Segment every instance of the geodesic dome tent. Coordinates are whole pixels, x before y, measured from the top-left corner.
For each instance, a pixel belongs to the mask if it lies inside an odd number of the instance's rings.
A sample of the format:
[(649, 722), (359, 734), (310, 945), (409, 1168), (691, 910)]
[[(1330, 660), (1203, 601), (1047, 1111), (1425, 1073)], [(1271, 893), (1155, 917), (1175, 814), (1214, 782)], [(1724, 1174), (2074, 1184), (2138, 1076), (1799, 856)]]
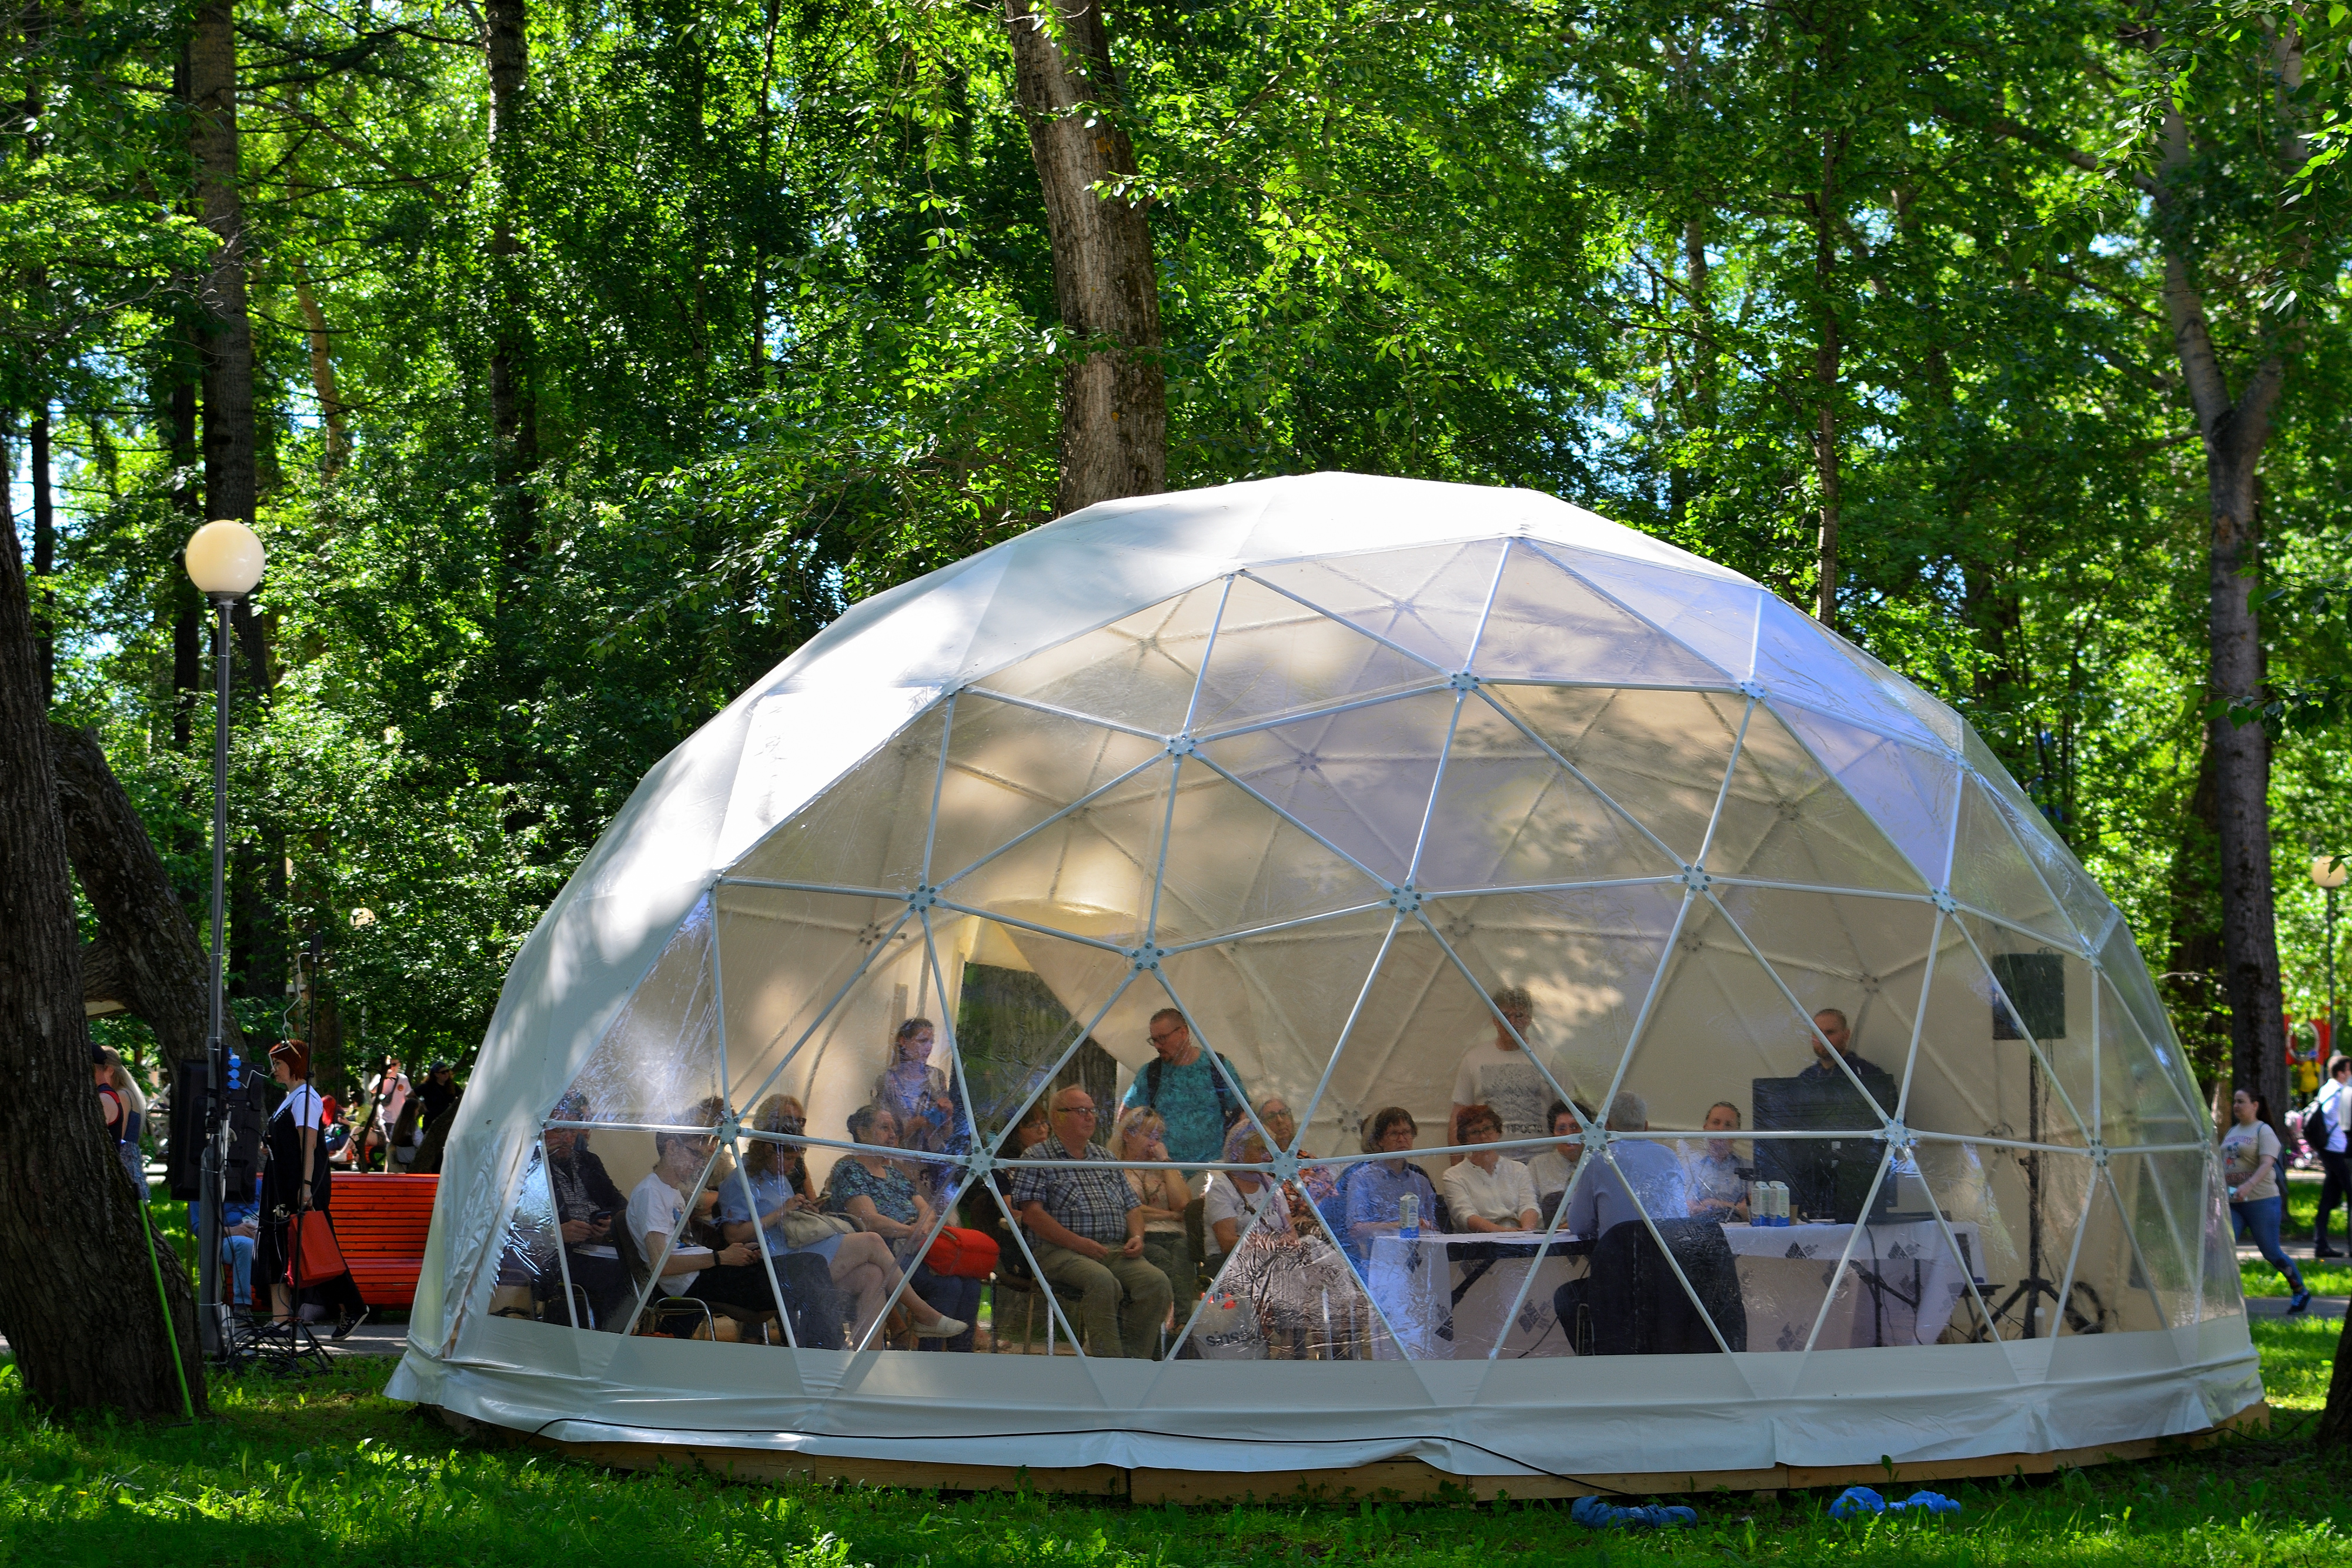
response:
[[(625, 1438), (907, 1460), (1276, 1470), (1413, 1457), (1462, 1475), (1731, 1471), (2046, 1452), (2205, 1429), (2261, 1399), (2205, 1118), (2166, 1015), (2123, 920), (1960, 717), (1748, 580), (1541, 494), (1325, 474), (1097, 506), (856, 606), (655, 768), (571, 881), (514, 963), (450, 1146), (397, 1395), (568, 1441)], [(637, 1333), (648, 1283), (580, 1328), (579, 1250), (560, 1237), (546, 1139), (583, 1134), (623, 1193), (654, 1168), (657, 1136), (698, 1135), (695, 1183), (723, 1190), (756, 1143), (801, 1149), (815, 1191), (855, 1149), (846, 1118), (872, 1096), (904, 1019), (932, 1019), (948, 1124), (898, 1157), (946, 1219), (1005, 1221), (1002, 1180), (1066, 1151), (1014, 1144), (1022, 1115), (1057, 1084), (1150, 1061), (1149, 1019), (1171, 1007), (1230, 1065), (1236, 1098), (1283, 1097), (1302, 1130), (1250, 1168), (1297, 1187), (1347, 1178), (1378, 1108), (1411, 1111), (1425, 1170), (1442, 1172), (1460, 1061), (1501, 1038), (1525, 1050), (1484, 1098), (1518, 1100), (1509, 1156), (1555, 1146), (1543, 1108), (1575, 1103), (1584, 1181), (1646, 1142), (1695, 1159), (1711, 1105), (1742, 1113), (1730, 1160), (1799, 1190), (1795, 1226), (1721, 1225), (1722, 1246), (1683, 1247), (1701, 1220), (1643, 1212), (1649, 1252), (1705, 1332), (1661, 1355), (1559, 1319), (1559, 1287), (1621, 1260), (1550, 1210), (1551, 1250), (1368, 1236), (1351, 1264), (1329, 1208), (1298, 1204), (1296, 1232), (1234, 1246), (1205, 1308), (1171, 1319), (1150, 1361), (1073, 1347), (1068, 1304), (997, 1288), (979, 1354), (910, 1355), (882, 1338), (804, 1343), (808, 1316), (780, 1309), (762, 1345)], [(1603, 1133), (1596, 1113), (1631, 1092), (1648, 1123)], [(753, 1115), (780, 1093), (798, 1103), (799, 1126)], [(1492, 999), (1517, 988), (1530, 1017), (1515, 1031)], [(1828, 1009), (1848, 1021), (1850, 1058), (1827, 1051)], [(1003, 1273), (1032, 1258), (1009, 1225)]]

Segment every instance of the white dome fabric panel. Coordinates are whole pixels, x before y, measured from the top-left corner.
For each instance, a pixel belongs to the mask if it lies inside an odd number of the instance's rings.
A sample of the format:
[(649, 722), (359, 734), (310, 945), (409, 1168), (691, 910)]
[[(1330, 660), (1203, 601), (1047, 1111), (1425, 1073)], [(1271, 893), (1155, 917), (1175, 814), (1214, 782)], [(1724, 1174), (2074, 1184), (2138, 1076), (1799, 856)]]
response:
[[(1750, 581), (1535, 493), (1321, 474), (1096, 507), (856, 606), (650, 773), (544, 918), (510, 973), (454, 1138), (397, 1394), (565, 1437), (665, 1437), (880, 1458), (1297, 1469), (1413, 1455), (1463, 1473), (1727, 1469), (2042, 1450), (2201, 1429), (2261, 1397), (2198, 1092), (2122, 918), (1958, 716)], [(662, 1317), (661, 1258), (695, 1245), (682, 1229), (606, 1263), (563, 1235), (561, 1182), (586, 1145), (624, 1194), (661, 1167), (693, 1194), (750, 1193), (753, 1172), (798, 1155), (814, 1194), (895, 1170), (926, 1207), (901, 1266), (946, 1222), (1000, 1226), (1012, 1268), (1040, 1261), (1000, 1185), (1070, 1162), (1015, 1131), (1058, 1085), (1121, 1090), (1151, 1061), (1153, 1017), (1170, 1009), (1238, 1078), (1257, 1142), (1168, 1163), (1289, 1191), (1294, 1225), (1240, 1234), (1199, 1301), (1183, 1287), (1148, 1361), (1081, 1342), (1071, 1301), (993, 1299), (992, 1354), (910, 1355), (810, 1280), (808, 1258), (755, 1238), (774, 1346), (616, 1333)], [(1385, 1237), (1319, 1196), (1392, 1167), (1362, 1142), (1382, 1110), (1408, 1113), (1425, 1175), (1480, 1153), (1451, 1126), (1465, 1075), (1498, 1111), (1505, 1158), (1568, 1160), (1570, 1200), (1545, 1206), (1539, 1236), (1498, 1245)], [(1805, 1224), (1781, 1230), (1674, 1207), (1647, 1176), (1665, 1161), (1683, 1173), (1790, 1178)], [(1573, 1196), (1622, 1176), (1634, 1212), (1621, 1229), (1576, 1236)], [(887, 1160), (853, 1127), (897, 1060), (904, 1101)], [(894, 1055), (912, 1019), (933, 1025), (927, 1058)], [(1265, 1129), (1269, 1096), (1296, 1117), (1289, 1143)]]

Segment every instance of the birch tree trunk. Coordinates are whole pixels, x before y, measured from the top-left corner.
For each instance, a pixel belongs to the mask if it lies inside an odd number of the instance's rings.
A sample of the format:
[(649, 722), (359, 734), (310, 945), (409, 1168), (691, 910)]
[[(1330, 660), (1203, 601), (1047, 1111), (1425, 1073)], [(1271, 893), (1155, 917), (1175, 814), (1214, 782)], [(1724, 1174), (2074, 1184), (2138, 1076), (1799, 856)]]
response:
[(1046, 214), (1058, 314), (1082, 351), (1067, 364), (1061, 391), (1057, 513), (1065, 515), (1101, 500), (1158, 493), (1165, 487), (1167, 418), (1156, 277), (1146, 206), (1139, 197), (1097, 193), (1097, 186), (1137, 172), (1132, 145), (1117, 120), (1118, 91), (1099, 5), (1047, 11), (1031, 0), (1006, 0), (1005, 20), (1014, 53), (1016, 95), (1024, 112)]

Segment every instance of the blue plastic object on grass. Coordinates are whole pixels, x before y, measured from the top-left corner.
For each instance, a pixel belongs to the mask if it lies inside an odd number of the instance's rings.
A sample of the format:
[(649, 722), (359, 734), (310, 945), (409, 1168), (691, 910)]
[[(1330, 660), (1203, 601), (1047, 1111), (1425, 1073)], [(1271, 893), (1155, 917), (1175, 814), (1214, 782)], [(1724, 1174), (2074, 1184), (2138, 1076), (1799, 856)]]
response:
[(1570, 1515), (1575, 1521), (1593, 1529), (1645, 1529), (1681, 1528), (1696, 1524), (1697, 1518), (1695, 1509), (1680, 1505), (1624, 1506), (1608, 1503), (1596, 1497), (1578, 1497), (1571, 1505)]
[(1844, 1520), (1863, 1514), (1914, 1510), (1938, 1514), (1958, 1514), (1962, 1506), (1955, 1500), (1942, 1494), (1924, 1490), (1916, 1491), (1908, 1498), (1890, 1502), (1871, 1488), (1857, 1486), (1847, 1489), (1832, 1504), (1830, 1511), (1832, 1519)]

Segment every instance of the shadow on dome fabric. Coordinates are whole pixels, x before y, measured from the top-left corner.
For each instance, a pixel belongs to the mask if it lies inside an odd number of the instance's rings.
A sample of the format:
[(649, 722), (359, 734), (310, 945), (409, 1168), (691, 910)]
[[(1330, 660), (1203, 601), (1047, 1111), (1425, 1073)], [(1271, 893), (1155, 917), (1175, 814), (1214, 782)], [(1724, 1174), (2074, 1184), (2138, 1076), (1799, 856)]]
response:
[[(2120, 915), (1959, 716), (1759, 586), (1717, 566), (1537, 493), (1325, 474), (1097, 506), (855, 607), (652, 771), (541, 921), (510, 972), (446, 1172), (397, 1394), (566, 1440), (675, 1440), (929, 1462), (1284, 1469), (1416, 1457), (1457, 1474), (1691, 1473), (2060, 1450), (2206, 1428), (2261, 1399), (2204, 1118), (2169, 1023)], [(1489, 1203), (1520, 1165), (1555, 1186), (1496, 1235), (1402, 1234), (1400, 1196)], [(1135, 1221), (1167, 1296), (1139, 1290), (1119, 1192), (1165, 1196), (1171, 1168), (1234, 1227)], [(1017, 1213), (1041, 1193), (1077, 1219), (1112, 1258), (1081, 1270)], [(1162, 1157), (1113, 1146), (1118, 1103), (1157, 1083)], [(1001, 1245), (990, 1279), (956, 1269), (951, 1227)], [(931, 1312), (981, 1322), (971, 1340), (908, 1337)], [(1199, 1050), (1154, 1074), (1155, 1033)], [(1373, 1124), (1412, 1127), (1411, 1149), (1371, 1147)], [(1454, 1130), (1465, 1103), (1491, 1106), (1475, 1144)]]

